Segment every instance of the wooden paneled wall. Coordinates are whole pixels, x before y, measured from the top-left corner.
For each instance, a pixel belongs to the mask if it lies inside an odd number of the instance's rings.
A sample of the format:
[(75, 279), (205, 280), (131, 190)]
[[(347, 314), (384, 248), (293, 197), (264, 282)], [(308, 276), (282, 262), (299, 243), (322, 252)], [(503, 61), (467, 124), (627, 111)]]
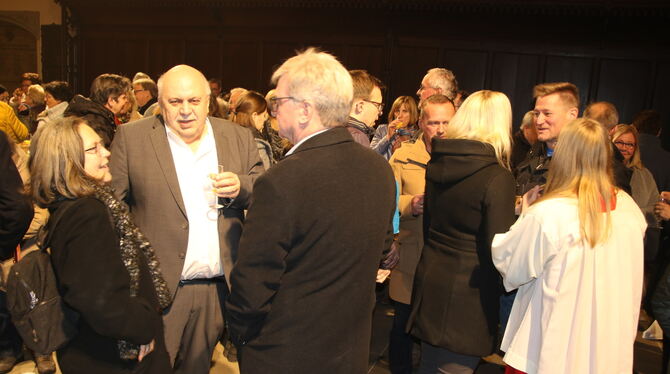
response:
[(139, 70), (156, 77), (173, 65), (184, 63), (195, 66), (208, 76), (221, 78), (226, 89), (239, 86), (264, 92), (271, 88), (269, 80), (274, 69), (298, 49), (314, 45), (335, 54), (348, 69), (366, 69), (380, 78), (387, 86), (385, 101), (390, 102), (399, 95), (414, 95), (426, 70), (433, 67), (445, 67), (454, 71), (461, 87), (471, 92), (483, 89), (499, 90), (507, 94), (512, 102), (515, 125), (532, 105), (532, 87), (537, 83), (549, 81), (570, 81), (580, 86), (582, 108), (590, 101), (603, 100), (612, 101), (620, 111), (621, 122), (630, 122), (636, 112), (652, 107), (670, 118), (669, 94), (666, 87), (670, 80), (670, 53), (663, 27), (668, 21), (665, 16), (605, 15), (598, 17), (588, 14), (526, 14), (522, 12), (486, 10), (455, 12), (420, 10), (394, 10), (355, 8), (309, 9), (264, 7), (255, 9), (198, 7), (120, 7), (82, 5), (72, 7), (80, 30), (75, 44), (79, 58), (74, 69), (79, 91), (87, 93), (91, 80), (100, 73), (113, 72), (131, 77)]

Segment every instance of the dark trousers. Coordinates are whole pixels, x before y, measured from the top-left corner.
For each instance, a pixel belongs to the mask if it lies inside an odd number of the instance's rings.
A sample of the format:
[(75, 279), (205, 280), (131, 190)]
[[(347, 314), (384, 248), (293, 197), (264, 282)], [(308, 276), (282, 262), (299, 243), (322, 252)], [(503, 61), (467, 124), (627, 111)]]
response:
[(410, 305), (393, 301), (395, 313), (392, 328), (390, 332), (389, 357), (390, 370), (392, 374), (411, 374), (413, 366), (412, 364), (413, 338), (405, 332), (406, 325), (411, 311)]

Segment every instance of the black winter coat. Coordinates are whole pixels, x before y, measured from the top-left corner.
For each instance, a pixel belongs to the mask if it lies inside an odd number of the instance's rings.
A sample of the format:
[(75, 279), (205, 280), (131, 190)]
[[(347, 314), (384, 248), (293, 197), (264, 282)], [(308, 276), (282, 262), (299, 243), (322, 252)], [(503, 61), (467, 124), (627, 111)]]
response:
[(21, 240), (27, 229), (33, 217), (34, 211), (29, 199), (23, 193), (23, 183), (16, 167), (12, 159), (12, 150), (8, 139), (5, 133), (0, 130), (0, 260), (4, 260), (12, 256), (17, 245)]
[(105, 147), (109, 149), (116, 131), (116, 125), (114, 115), (110, 110), (95, 102), (80, 95), (75, 95), (64, 112), (64, 117), (75, 116), (84, 118), (88, 124), (102, 139)]
[(426, 229), (423, 252), (415, 275), (411, 313), (408, 326), (413, 335), (430, 344), (448, 349), (456, 353), (475, 356), (484, 356), (494, 352), (498, 327), (499, 299), (503, 289), (501, 278), (494, 266), (491, 257), (491, 245), (494, 234), (506, 232), (514, 221), (514, 193), (515, 183), (510, 171), (499, 165), (492, 146), (478, 141), (458, 139), (433, 139), (431, 158), (426, 171), (426, 187), (424, 221)]
[[(51, 240), (52, 260), (60, 292), (67, 304), (80, 313), (78, 332), (74, 339), (56, 353), (63, 374), (78, 373), (112, 374), (127, 373), (172, 373), (163, 339), (162, 318), (158, 311), (158, 302), (145, 257), (140, 254), (140, 283), (137, 297), (130, 297), (130, 278), (121, 258), (118, 237), (112, 225), (111, 214), (103, 203), (91, 196), (72, 201), (60, 201), (49, 208), (53, 218), (61, 204), (72, 204), (53, 230)], [(155, 339), (155, 349), (139, 363), (120, 360), (116, 341), (120, 339), (136, 344), (146, 344)]]

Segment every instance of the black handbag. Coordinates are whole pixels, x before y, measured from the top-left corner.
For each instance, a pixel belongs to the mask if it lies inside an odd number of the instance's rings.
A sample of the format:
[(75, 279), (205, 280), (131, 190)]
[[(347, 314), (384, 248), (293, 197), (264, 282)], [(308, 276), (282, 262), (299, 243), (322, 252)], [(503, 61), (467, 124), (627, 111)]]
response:
[[(65, 345), (77, 334), (77, 326), (79, 314), (65, 304), (59, 292), (49, 252), (50, 231), (43, 226), (38, 233), (38, 249), (24, 255), (10, 270), (7, 281), (7, 307), (12, 317), (12, 321), (27, 347), (40, 354), (49, 354)], [(56, 212), (56, 217), (51, 217), (47, 226), (54, 229), (71, 203), (65, 202)]]

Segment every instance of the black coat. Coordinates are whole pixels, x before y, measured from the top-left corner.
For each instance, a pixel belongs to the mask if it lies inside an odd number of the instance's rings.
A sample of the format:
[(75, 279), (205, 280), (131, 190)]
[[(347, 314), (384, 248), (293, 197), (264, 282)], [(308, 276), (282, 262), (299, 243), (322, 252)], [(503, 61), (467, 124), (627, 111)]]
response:
[(102, 138), (104, 146), (109, 149), (114, 137), (116, 130), (116, 126), (114, 114), (109, 110), (103, 106), (95, 102), (80, 95), (75, 95), (64, 112), (64, 117), (75, 116), (84, 118), (89, 126)]
[(358, 374), (367, 372), (376, 273), (384, 250), (390, 246), (392, 235), (392, 218), (395, 208), (395, 185), (391, 169), (385, 159), (373, 151), (355, 143), (345, 128), (334, 128), (307, 140), (293, 153), (267, 171), (254, 185), (253, 198), (241, 239), (237, 261), (231, 275), (231, 294), (226, 304), (228, 325), (234, 342), (244, 344), (240, 350), (240, 367), (243, 374), (292, 373)]
[[(547, 150), (546, 143), (542, 142), (537, 142), (529, 151), (525, 160), (519, 163), (515, 170), (516, 184), (517, 182), (516, 191), (517, 195), (522, 195), (537, 185), (545, 184), (549, 167), (551, 161), (551, 157), (547, 156)], [(612, 151), (612, 166), (615, 185), (629, 194), (631, 194), (630, 182), (632, 175), (632, 170), (627, 167), (623, 164), (624, 159), (620, 152), (613, 143), (610, 143)]]
[[(137, 297), (130, 297), (130, 278), (121, 258), (118, 237), (112, 225), (111, 216), (106, 206), (96, 198), (88, 197), (75, 200), (56, 203), (49, 209), (53, 216), (61, 204), (72, 204), (53, 230), (51, 242), (52, 260), (60, 292), (66, 303), (81, 314), (78, 326), (78, 335), (57, 353), (60, 368), (64, 374), (79, 373), (111, 374), (126, 373), (172, 373), (163, 340), (162, 318), (158, 311), (158, 302), (145, 257), (140, 254), (140, 283)], [(121, 361), (116, 344), (119, 338), (135, 344), (146, 344), (155, 339), (155, 349), (141, 363)]]
[(423, 252), (415, 275), (411, 313), (408, 324), (413, 335), (426, 342), (462, 354), (477, 356), (492, 354), (498, 327), (499, 299), (502, 290), (502, 280), (491, 260), (491, 245), (494, 234), (506, 232), (514, 221), (514, 192), (515, 184), (511, 172), (498, 164), (492, 146), (478, 141), (457, 139), (433, 139), (431, 158), (426, 171), (426, 187), (424, 221), (426, 229)]
[(17, 245), (20, 241), (28, 228), (33, 217), (34, 211), (29, 199), (23, 193), (23, 184), (18, 171), (12, 159), (12, 152), (9, 141), (5, 133), (0, 130), (0, 260), (4, 260), (12, 256)]

